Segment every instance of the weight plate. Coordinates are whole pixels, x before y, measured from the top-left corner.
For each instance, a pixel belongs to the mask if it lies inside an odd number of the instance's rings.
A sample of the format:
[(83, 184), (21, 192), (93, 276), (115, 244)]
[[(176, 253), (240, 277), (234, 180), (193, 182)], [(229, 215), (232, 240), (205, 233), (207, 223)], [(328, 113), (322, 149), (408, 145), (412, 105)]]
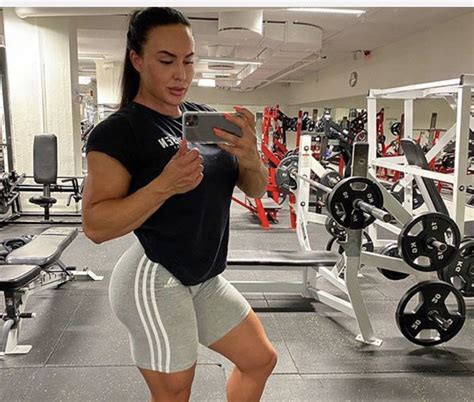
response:
[[(406, 224), (402, 229), (398, 238), (398, 245), (399, 253), (403, 260), (414, 269), (424, 272), (438, 271), (451, 264), (456, 257), (458, 248), (460, 243), (460, 232), (455, 222), (449, 217), (443, 214), (436, 212), (428, 212), (419, 215)], [(430, 243), (434, 240), (443, 243), (446, 249), (442, 251), (435, 247)]]
[(325, 173), (321, 176), (320, 181), (321, 184), (327, 187), (333, 188), (341, 179), (337, 171), (331, 169), (327, 169)]
[(383, 196), (377, 185), (367, 178), (354, 176), (343, 179), (334, 187), (327, 200), (327, 207), (330, 214), (338, 224), (346, 228), (355, 230), (365, 228), (374, 222), (375, 218), (365, 213), (355, 206), (355, 203), (360, 200), (379, 208), (383, 207)]
[(345, 229), (341, 226), (332, 218), (328, 216), (325, 223), (325, 227), (328, 233), (334, 238), (341, 240), (345, 238), (347, 233)]
[[(412, 208), (415, 209), (419, 208), (420, 206), (424, 204), (424, 200), (422, 195), (415, 182), (412, 188)], [(398, 181), (393, 184), (390, 190), (391, 194), (403, 205), (405, 195), (404, 191), (404, 187)]]
[(450, 265), (442, 270), (438, 271), (438, 278), (451, 284), (458, 290), (459, 290), (464, 297), (474, 297), (474, 239), (466, 239), (461, 242), (455, 259)]
[[(385, 268), (376, 268), (380, 273), (388, 279), (396, 281), (401, 280), (406, 278), (410, 275), (405, 273), (390, 270)], [(400, 258), (398, 251), (398, 244), (395, 242), (388, 244), (379, 251), (379, 254), (392, 257)]]
[[(459, 291), (447, 283), (438, 281), (425, 281), (417, 284), (410, 288), (402, 297), (397, 307), (396, 314), (396, 321), (399, 328), (403, 335), (410, 341), (416, 344), (424, 346), (432, 346), (443, 343), (454, 337), (461, 329), (465, 321), (466, 315), (466, 308), (464, 300)], [(449, 300), (447, 305), (446, 300), (452, 293), (455, 304)], [(434, 336), (432, 332), (423, 330), (433, 330), (437, 332)], [(413, 304), (417, 305), (412, 309)]]
[[(369, 252), (373, 252), (374, 250), (374, 245), (372, 240), (370, 236), (367, 232), (363, 231), (362, 234), (363, 235), (361, 247), (361, 251)], [(341, 254), (344, 252), (344, 246), (345, 236), (339, 239), (335, 237), (334, 237), (327, 243), (326, 248), (327, 251), (331, 251), (335, 241), (337, 241), (339, 248), (338, 252)]]
[(291, 155), (281, 160), (277, 168), (276, 167), (275, 179), (277, 187), (283, 192), (289, 193), (297, 188), (297, 181), (289, 174), (293, 170), (298, 170), (298, 155)]

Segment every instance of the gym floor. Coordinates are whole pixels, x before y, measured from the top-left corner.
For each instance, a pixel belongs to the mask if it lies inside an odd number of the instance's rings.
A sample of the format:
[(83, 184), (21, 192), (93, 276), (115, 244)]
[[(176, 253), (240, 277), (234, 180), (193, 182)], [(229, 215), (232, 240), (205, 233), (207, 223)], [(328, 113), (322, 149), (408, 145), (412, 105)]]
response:
[[(252, 295), (249, 299), (263, 323), (269, 337), (278, 351), (278, 364), (267, 385), (263, 401), (408, 400), (473, 401), (474, 350), (473, 337), (474, 300), (467, 299), (467, 320), (461, 332), (445, 345), (429, 348), (418, 347), (404, 338), (398, 329), (395, 320), (396, 306), (403, 293), (416, 282), (411, 277), (403, 281), (390, 282), (373, 269), (364, 268), (361, 285), (376, 335), (384, 340), (380, 347), (364, 345), (356, 341), (357, 327), (355, 320), (322, 304), (291, 296)], [(115, 263), (133, 238), (133, 234), (96, 246), (81, 233), (64, 252), (62, 259), (65, 263), (80, 268), (87, 267), (105, 278), (100, 282), (71, 282), (58, 289), (48, 289), (29, 298), (26, 311), (37, 312), (37, 319), (23, 319), (20, 343), (33, 345), (32, 352), (22, 356), (7, 356), (0, 364), (0, 401), (147, 401), (149, 393), (144, 381), (131, 360), (128, 336), (124, 328), (111, 312), (108, 297), (108, 283)], [(280, 222), (267, 231), (262, 230), (255, 219), (246, 210), (233, 203), (230, 247), (234, 249), (299, 249), (296, 234), (289, 228), (288, 212), (280, 213)], [(201, 347), (191, 401), (225, 401), (225, 383), (232, 366), (226, 359)], [(225, 272), (224, 276), (231, 280), (272, 279), (297, 279), (297, 273), (278, 271), (232, 271)], [(49, 226), (11, 225), (0, 229), (0, 240), (27, 233), (38, 234)], [(311, 235), (313, 249), (323, 249), (329, 237), (322, 226), (312, 226)], [(0, 307), (3, 312), (3, 296)]]

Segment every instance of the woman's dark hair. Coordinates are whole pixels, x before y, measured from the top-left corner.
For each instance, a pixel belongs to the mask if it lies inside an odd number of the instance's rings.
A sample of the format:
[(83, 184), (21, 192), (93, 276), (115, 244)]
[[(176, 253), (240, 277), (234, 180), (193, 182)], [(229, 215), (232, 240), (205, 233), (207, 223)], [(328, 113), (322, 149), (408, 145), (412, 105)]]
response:
[(133, 66), (129, 56), (131, 50), (134, 50), (137, 54), (141, 54), (143, 46), (147, 39), (148, 33), (153, 27), (177, 24), (181, 24), (190, 27), (190, 22), (180, 11), (170, 8), (151, 7), (143, 10), (137, 10), (130, 15), (129, 26), (127, 34), (127, 45), (125, 55), (124, 64), (121, 82), (121, 100), (120, 105), (121, 109), (134, 99), (138, 91), (140, 80), (139, 74)]

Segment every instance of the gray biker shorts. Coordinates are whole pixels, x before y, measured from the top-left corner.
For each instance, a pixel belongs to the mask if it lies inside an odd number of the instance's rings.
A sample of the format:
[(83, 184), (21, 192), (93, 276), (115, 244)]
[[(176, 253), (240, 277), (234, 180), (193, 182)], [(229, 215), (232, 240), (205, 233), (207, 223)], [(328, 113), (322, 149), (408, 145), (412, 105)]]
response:
[(246, 318), (251, 309), (249, 303), (229, 282), (219, 275), (195, 286), (185, 286), (161, 265), (147, 258), (140, 243), (136, 241), (121, 257), (114, 268), (109, 287), (109, 296), (112, 309), (116, 316), (125, 326), (129, 334), (132, 358), (138, 367), (165, 373), (178, 372), (192, 367), (197, 360), (199, 343), (207, 347), (221, 338)]

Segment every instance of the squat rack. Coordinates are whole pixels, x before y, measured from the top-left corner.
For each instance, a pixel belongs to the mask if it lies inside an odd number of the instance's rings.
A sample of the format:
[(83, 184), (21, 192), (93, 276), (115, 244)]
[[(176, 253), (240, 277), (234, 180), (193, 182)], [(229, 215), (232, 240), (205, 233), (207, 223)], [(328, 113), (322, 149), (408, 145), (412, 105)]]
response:
[[(453, 184), (453, 207), (450, 212), (451, 216), (458, 226), (462, 237), (464, 233), (464, 229), (467, 187), (474, 183), (473, 177), (467, 174), (469, 163), (468, 151), (469, 137), (469, 129), (474, 127), (474, 120), (471, 114), (471, 98), (474, 85), (474, 74), (464, 74), (458, 78), (441, 81), (383, 89), (371, 89), (367, 97), (368, 125), (369, 159), (371, 173), (375, 176), (376, 167), (381, 167), (405, 173), (402, 183), (405, 189), (404, 206), (408, 211), (412, 212), (412, 182), (414, 178), (419, 185), (417, 178), (424, 177)], [(456, 122), (426, 154), (428, 163), (436, 157), (450, 141), (455, 140), (455, 164), (453, 173), (441, 173), (412, 166), (408, 166), (404, 156), (390, 157), (377, 157), (377, 136), (376, 125), (377, 103), (378, 99), (398, 99), (404, 101), (404, 138), (413, 138), (413, 108), (415, 99), (426, 99), (429, 98), (440, 98), (445, 99), (456, 114)], [(368, 231), (374, 240), (376, 246), (382, 243), (377, 241), (377, 225), (372, 225)], [(425, 201), (428, 205), (428, 209), (433, 209), (430, 205), (428, 196), (422, 185), (419, 187)], [(385, 226), (377, 222), (378, 226)]]

